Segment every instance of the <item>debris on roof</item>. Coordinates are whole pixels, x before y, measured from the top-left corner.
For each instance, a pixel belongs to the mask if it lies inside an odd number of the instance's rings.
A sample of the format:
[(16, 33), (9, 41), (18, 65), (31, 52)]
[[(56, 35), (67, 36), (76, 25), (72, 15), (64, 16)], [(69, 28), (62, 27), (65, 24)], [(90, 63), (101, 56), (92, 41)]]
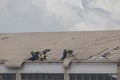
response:
[(110, 59), (108, 57), (115, 53), (115, 51), (119, 49), (120, 47), (120, 46), (118, 46), (114, 48), (108, 52), (103, 53), (104, 51), (110, 49), (108, 48), (106, 49), (99, 53), (100, 54), (90, 56), (87, 60), (103, 60)]
[(76, 39), (74, 37), (71, 39)]
[(4, 37), (2, 38), (0, 39), (2, 40), (7, 39), (9, 37)]

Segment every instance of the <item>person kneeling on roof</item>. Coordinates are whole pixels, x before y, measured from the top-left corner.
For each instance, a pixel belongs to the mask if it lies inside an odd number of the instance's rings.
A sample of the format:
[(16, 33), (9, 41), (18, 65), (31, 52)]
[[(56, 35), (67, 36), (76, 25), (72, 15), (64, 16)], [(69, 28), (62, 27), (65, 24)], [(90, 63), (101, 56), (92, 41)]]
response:
[(60, 59), (63, 60), (68, 56), (66, 55), (72, 55), (74, 58), (73, 51), (73, 50), (68, 49), (64, 49), (63, 52), (63, 57)]
[(31, 59), (33, 60), (31, 61), (38, 60), (39, 59), (39, 55), (38, 57), (39, 51), (34, 49), (34, 51), (33, 49), (31, 53), (32, 57)]
[(40, 61), (47, 60), (46, 55), (46, 53), (51, 51), (51, 49), (46, 49), (44, 50), (40, 52), (39, 51), (40, 57)]
[(48, 52), (44, 51), (40, 54), (40, 61), (46, 60), (46, 53)]

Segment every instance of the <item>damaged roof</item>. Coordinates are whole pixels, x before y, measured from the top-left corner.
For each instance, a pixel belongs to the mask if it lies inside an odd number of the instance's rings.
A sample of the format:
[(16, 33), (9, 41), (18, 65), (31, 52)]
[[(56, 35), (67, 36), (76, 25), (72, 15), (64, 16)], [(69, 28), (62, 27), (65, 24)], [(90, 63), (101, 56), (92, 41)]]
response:
[(120, 44), (120, 30), (115, 30), (113, 31), (90, 31), (72, 32), (42, 32), (24, 33), (0, 33), (0, 59), (1, 61), (4, 60), (6, 61), (5, 64), (7, 67), (21, 67), (21, 65), (31, 57), (31, 54), (30, 54), (33, 49), (37, 49), (37, 50), (41, 51), (45, 49), (51, 49), (51, 51), (47, 54), (48, 58), (46, 61), (51, 62), (59, 62), (62, 56), (62, 53), (64, 49), (68, 48), (74, 50), (75, 57), (76, 61), (115, 61), (117, 62), (120, 58), (120, 48), (119, 50)]

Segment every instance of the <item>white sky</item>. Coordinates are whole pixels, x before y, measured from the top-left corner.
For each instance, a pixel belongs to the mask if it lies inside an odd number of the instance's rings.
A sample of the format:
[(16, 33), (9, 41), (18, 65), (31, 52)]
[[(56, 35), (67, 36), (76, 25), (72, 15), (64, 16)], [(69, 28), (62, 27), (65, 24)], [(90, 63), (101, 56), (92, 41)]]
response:
[(0, 0), (0, 33), (17, 32), (40, 32), (59, 31), (79, 31), (98, 30), (112, 30), (119, 29), (120, 31), (120, 0)]

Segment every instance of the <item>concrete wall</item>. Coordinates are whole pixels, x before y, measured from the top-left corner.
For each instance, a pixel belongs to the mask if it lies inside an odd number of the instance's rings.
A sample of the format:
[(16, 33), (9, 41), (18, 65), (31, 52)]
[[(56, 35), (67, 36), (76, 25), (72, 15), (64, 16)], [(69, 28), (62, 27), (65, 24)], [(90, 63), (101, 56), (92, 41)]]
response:
[[(69, 69), (68, 68), (68, 73), (111, 73), (116, 74), (117, 72), (117, 65), (114, 63), (72, 63)], [(62, 63), (25, 63), (21, 69), (19, 69), (19, 73), (64, 73), (64, 69), (62, 65)], [(5, 67), (4, 64), (0, 64), (0, 73), (16, 73), (17, 71), (17, 69), (10, 69)]]
[(46, 73), (63, 73), (64, 75), (64, 80), (69, 80), (69, 76), (70, 78), (69, 74), (74, 73), (79, 73), (84, 74), (82, 73), (97, 74), (95, 73), (100, 74), (117, 74), (117, 70), (118, 68), (116, 63), (71, 63), (70, 68), (66, 70), (64, 70), (63, 65), (62, 63), (25, 63), (21, 69), (15, 69), (7, 68), (3, 65), (5, 64), (0, 64), (0, 73), (16, 73), (16, 80), (21, 80), (21, 73), (43, 73), (41, 74)]
[(114, 74), (115, 73), (116, 75), (117, 71), (117, 65), (114, 63), (79, 63), (81, 64), (77, 63), (72, 63), (72, 64), (69, 69), (68, 72), (69, 73), (94, 73), (92, 74), (97, 73), (113, 73)]

